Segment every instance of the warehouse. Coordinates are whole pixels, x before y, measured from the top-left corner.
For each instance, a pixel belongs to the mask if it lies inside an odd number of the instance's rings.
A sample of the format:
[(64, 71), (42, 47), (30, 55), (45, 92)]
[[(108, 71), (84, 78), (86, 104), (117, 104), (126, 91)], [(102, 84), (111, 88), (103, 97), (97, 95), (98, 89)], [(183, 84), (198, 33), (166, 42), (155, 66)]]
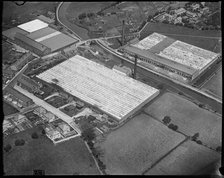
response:
[(14, 40), (15, 35), (16, 33), (20, 33), (24, 35), (30, 34), (28, 32), (17, 27), (13, 27), (15, 28), (12, 28), (2, 32), (3, 36), (4, 36), (10, 39), (10, 40)]
[(30, 21), (26, 23), (19, 25), (17, 27), (28, 32), (29, 33), (34, 32), (43, 28), (47, 27), (48, 25), (48, 24), (38, 19), (36, 19), (31, 21)]
[(46, 71), (38, 75), (37, 77), (49, 83), (53, 83), (54, 79), (58, 80), (57, 84), (61, 87), (66, 91), (86, 102), (92, 105), (97, 107), (104, 112), (109, 115), (121, 122), (126, 119), (152, 99), (159, 94), (159, 90), (126, 76), (120, 74), (104, 66), (89, 60), (81, 56), (77, 55)]
[(38, 55), (41, 56), (43, 56), (51, 53), (51, 49), (35, 41), (24, 35), (20, 33), (16, 33), (15, 38), (15, 42), (20, 46), (24, 48), (29, 50), (29, 51), (33, 52)]
[[(129, 56), (132, 60), (135, 54), (140, 61), (149, 65), (154, 66), (170, 73), (174, 73), (180, 76), (188, 81), (195, 79), (202, 71), (206, 70), (209, 66), (220, 58), (220, 54), (215, 53), (183, 42), (173, 39), (157, 33), (154, 33), (140, 41), (135, 44), (133, 44), (122, 47), (119, 51), (124, 53), (128, 58)], [(171, 77), (172, 75), (168, 76)]]

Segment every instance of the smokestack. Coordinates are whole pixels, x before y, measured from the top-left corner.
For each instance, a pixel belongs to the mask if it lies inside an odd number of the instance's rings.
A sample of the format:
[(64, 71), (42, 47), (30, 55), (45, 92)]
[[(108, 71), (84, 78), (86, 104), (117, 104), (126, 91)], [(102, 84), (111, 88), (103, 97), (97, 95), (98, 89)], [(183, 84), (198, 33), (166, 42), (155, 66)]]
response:
[(137, 55), (135, 55), (135, 59), (134, 68), (134, 74), (133, 78), (136, 79), (137, 67)]
[(122, 47), (124, 44), (124, 36), (125, 24), (125, 20), (123, 20), (122, 27)]

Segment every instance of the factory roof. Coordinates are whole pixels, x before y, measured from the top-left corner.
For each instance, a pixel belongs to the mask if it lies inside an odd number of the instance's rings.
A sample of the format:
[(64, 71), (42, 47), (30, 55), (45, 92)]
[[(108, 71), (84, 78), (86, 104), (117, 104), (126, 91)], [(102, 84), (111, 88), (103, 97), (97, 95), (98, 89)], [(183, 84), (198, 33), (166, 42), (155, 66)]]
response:
[(65, 89), (66, 92), (68, 92), (84, 101), (96, 106), (105, 112), (111, 115), (120, 120), (141, 104), (146, 101), (159, 91), (156, 89), (129, 77), (118, 74), (112, 70), (104, 66), (89, 60), (81, 56), (77, 55), (46, 71), (36, 76), (49, 83), (52, 83), (52, 79), (56, 79), (59, 81), (57, 85), (58, 85)]
[(16, 33), (20, 33), (24, 35), (30, 34), (28, 32), (24, 30), (17, 27), (13, 27), (15, 28), (11, 28), (7, 30), (2, 32), (3, 35), (13, 40), (14, 40), (14, 37)]
[(42, 21), (47, 23), (50, 24), (55, 22), (55, 20), (54, 20), (42, 15), (39, 15), (37, 18)]
[(48, 24), (38, 19), (34, 19), (36, 20), (33, 20), (23, 24), (16, 26), (30, 33), (46, 27), (48, 26)]
[(216, 58), (219, 54), (188, 44), (162, 35), (161, 34), (161, 38), (159, 33), (152, 33), (154, 34), (150, 35), (138, 43), (137, 44), (124, 47), (127, 51), (131, 53), (135, 53), (140, 56), (153, 59), (153, 60), (171, 67), (189, 74), (193, 74), (195, 71), (200, 70), (210, 62)]
[(69, 36), (64, 34), (65, 33), (60, 33), (55, 36), (45, 39), (39, 42), (42, 44), (46, 46), (51, 49), (52, 52), (56, 51), (69, 45), (73, 44), (79, 40), (73, 38)]
[(37, 42), (22, 34), (18, 33), (16, 33), (15, 38), (16, 38), (22, 41), (26, 44), (32, 46), (32, 47), (37, 49), (42, 52), (46, 50), (48, 48), (42, 44)]
[(49, 27), (46, 27), (41, 29), (31, 33), (26, 36), (34, 40), (38, 39), (44, 36), (48, 35), (57, 31), (57, 30), (54, 29)]

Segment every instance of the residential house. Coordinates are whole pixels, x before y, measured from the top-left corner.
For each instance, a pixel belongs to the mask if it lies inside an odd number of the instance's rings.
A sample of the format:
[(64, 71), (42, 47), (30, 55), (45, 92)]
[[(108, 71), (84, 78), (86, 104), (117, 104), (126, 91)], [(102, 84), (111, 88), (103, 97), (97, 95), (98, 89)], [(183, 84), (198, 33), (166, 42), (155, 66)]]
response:
[(178, 8), (180, 9), (175, 10), (175, 13), (178, 15), (180, 15), (186, 12), (187, 11), (183, 8)]

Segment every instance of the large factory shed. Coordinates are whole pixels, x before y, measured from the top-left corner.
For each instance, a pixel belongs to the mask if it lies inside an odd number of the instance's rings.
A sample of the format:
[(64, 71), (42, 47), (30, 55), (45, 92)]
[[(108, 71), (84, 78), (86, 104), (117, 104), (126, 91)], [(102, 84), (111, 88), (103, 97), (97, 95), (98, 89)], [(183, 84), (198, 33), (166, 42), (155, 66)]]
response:
[(31, 33), (46, 27), (48, 26), (48, 24), (38, 19), (34, 19), (36, 20), (33, 20), (23, 24), (16, 26), (18, 27), (30, 33)]
[(92, 105), (97, 107), (104, 112), (117, 119), (120, 123), (130, 116), (140, 108), (159, 94), (159, 90), (126, 76), (120, 74), (104, 66), (89, 60), (83, 57), (77, 55), (46, 71), (38, 75), (37, 77), (49, 83), (53, 83), (53, 79), (57, 79), (58, 82), (56, 84), (63, 88), (66, 91), (86, 102)]
[(153, 66), (159, 67), (162, 69), (181, 76), (189, 80), (195, 79), (200, 73), (208, 68), (212, 63), (216, 61), (220, 58), (220, 54), (215, 53), (177, 40), (168, 37), (157, 33), (154, 33), (140, 41), (134, 44), (127, 45), (120, 49), (125, 54), (133, 57), (137, 55), (139, 60)]
[(3, 36), (4, 36), (12, 40), (14, 40), (14, 38), (17, 32), (18, 33), (25, 35), (30, 34), (28, 32), (24, 30), (17, 27), (15, 27), (10, 29), (9, 29), (2, 32)]

